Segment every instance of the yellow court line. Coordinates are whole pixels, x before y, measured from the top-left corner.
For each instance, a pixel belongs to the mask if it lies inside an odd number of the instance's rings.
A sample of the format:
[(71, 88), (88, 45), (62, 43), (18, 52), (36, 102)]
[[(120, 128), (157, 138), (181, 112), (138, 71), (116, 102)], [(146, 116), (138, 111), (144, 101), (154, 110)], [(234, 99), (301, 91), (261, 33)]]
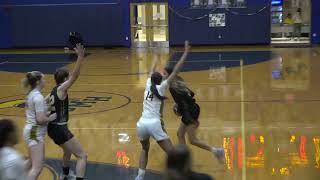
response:
[(246, 148), (245, 123), (245, 112), (244, 99), (245, 101), (244, 94), (244, 85), (243, 68), (243, 61), (241, 58), (240, 63), (240, 77), (241, 83), (240, 81), (241, 95), (241, 128), (242, 146), (242, 180), (246, 180)]

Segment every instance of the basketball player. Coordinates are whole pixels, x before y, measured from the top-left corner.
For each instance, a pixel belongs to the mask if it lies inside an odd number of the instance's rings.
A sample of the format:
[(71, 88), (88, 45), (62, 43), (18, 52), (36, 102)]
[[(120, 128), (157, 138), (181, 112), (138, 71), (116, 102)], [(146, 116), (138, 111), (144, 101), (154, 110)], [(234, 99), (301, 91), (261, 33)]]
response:
[(198, 173), (192, 170), (192, 157), (190, 151), (186, 145), (181, 145), (181, 144), (176, 146), (168, 153), (167, 162), (167, 167), (164, 180), (213, 180), (213, 178), (206, 174), (200, 173)]
[(135, 180), (143, 180), (144, 178), (147, 165), (148, 161), (148, 155), (150, 144), (150, 137), (154, 138), (163, 150), (167, 153), (172, 149), (172, 144), (165, 130), (164, 129), (164, 125), (162, 119), (162, 112), (164, 104), (164, 100), (166, 99), (165, 94), (169, 84), (177, 73), (179, 72), (189, 52), (190, 47), (188, 40), (185, 43), (185, 51), (183, 55), (173, 70), (170, 76), (166, 80), (162, 80), (165, 78), (158, 72), (155, 72), (158, 59), (155, 60), (152, 66), (150, 74), (146, 84), (144, 95), (143, 112), (141, 117), (137, 124), (137, 131), (138, 137), (142, 146), (142, 150), (140, 156), (139, 170), (138, 175)]
[(16, 125), (14, 124), (12, 120), (5, 119), (1, 119), (3, 120), (0, 120), (0, 180), (26, 180), (24, 161), (23, 157), (14, 149), (14, 147), (18, 142), (18, 138)]
[[(224, 149), (222, 148), (211, 147), (197, 138), (197, 130), (200, 124), (198, 119), (200, 114), (200, 106), (196, 102), (194, 96), (194, 92), (189, 89), (186, 84), (182, 77), (177, 76), (171, 81), (169, 90), (175, 102), (174, 111), (177, 115), (182, 117), (181, 120), (180, 126), (177, 133), (179, 144), (186, 144), (185, 136), (188, 134), (188, 137), (191, 144), (198, 147), (213, 153), (216, 156), (220, 163), (223, 163), (224, 159)], [(166, 66), (165, 70), (169, 75), (172, 73), (172, 69)]]
[(27, 164), (29, 170), (28, 175), (28, 180), (36, 180), (40, 174), (43, 168), (44, 164), (45, 147), (44, 142), (46, 132), (48, 123), (53, 120), (58, 116), (54, 113), (47, 117), (47, 105), (41, 91), (45, 86), (44, 76), (41, 72), (35, 71), (26, 74), (26, 76), (23, 81), (23, 85), (27, 91), (26, 106), (26, 123), (23, 134), (26, 144), (28, 148), (29, 154), (30, 159)]
[(50, 99), (51, 113), (56, 113), (57, 117), (54, 121), (50, 122), (48, 126), (48, 134), (51, 139), (59, 146), (63, 149), (63, 162), (62, 167), (63, 175), (59, 178), (67, 180), (69, 175), (70, 167), (69, 163), (71, 158), (72, 154), (76, 156), (77, 160), (76, 167), (76, 179), (79, 180), (84, 179), (85, 173), (86, 168), (87, 156), (79, 142), (70, 131), (68, 128), (69, 112), (69, 106), (68, 91), (78, 78), (80, 74), (80, 67), (85, 55), (85, 51), (82, 45), (78, 44), (75, 49), (74, 49), (78, 56), (78, 57), (73, 73), (69, 75), (69, 71), (67, 69), (61, 68), (55, 72), (54, 76), (56, 83), (56, 87), (52, 91), (50, 95)]

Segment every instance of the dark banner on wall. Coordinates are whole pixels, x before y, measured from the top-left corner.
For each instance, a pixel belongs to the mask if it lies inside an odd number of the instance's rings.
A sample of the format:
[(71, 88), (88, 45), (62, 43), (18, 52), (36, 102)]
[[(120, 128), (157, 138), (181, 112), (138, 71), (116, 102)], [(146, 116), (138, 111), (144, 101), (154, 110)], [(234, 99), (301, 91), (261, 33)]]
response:
[(191, 7), (196, 8), (242, 8), (246, 7), (246, 0), (191, 0)]

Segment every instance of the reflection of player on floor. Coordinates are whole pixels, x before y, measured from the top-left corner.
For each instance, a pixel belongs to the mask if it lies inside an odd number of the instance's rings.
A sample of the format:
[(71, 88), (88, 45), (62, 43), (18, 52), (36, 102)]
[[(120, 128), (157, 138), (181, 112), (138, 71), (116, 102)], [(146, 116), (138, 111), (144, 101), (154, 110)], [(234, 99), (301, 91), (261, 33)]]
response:
[(48, 134), (51, 139), (58, 145), (62, 148), (64, 152), (63, 157), (63, 174), (60, 179), (67, 179), (69, 173), (70, 165), (69, 165), (72, 153), (77, 157), (76, 172), (77, 179), (84, 179), (86, 167), (87, 156), (79, 142), (73, 135), (68, 128), (69, 112), (68, 91), (78, 78), (80, 74), (80, 67), (85, 55), (85, 51), (82, 45), (78, 44), (75, 50), (78, 55), (78, 59), (73, 72), (69, 77), (69, 73), (67, 69), (58, 69), (54, 75), (57, 86), (53, 89), (48, 100), (50, 101), (51, 109), (51, 113), (57, 113), (57, 119), (52, 122), (48, 124)]
[[(196, 102), (194, 96), (195, 94), (189, 89), (184, 81), (181, 77), (177, 76), (171, 81), (170, 86), (170, 91), (173, 98), (176, 103), (174, 107), (174, 111), (177, 115), (182, 116), (180, 126), (177, 133), (178, 139), (180, 144), (186, 144), (185, 136), (188, 134), (188, 137), (191, 144), (198, 147), (213, 153), (218, 159), (222, 163), (224, 160), (224, 148), (219, 148), (211, 147), (197, 138), (197, 130), (200, 124), (198, 120), (200, 113), (200, 106)], [(167, 73), (170, 74), (172, 73), (172, 69), (168, 67), (165, 68)]]
[(162, 112), (164, 104), (164, 100), (166, 99), (165, 94), (169, 84), (177, 73), (179, 72), (188, 54), (189, 50), (189, 44), (186, 40), (185, 45), (185, 51), (183, 55), (173, 70), (171, 74), (166, 80), (159, 72), (155, 72), (156, 67), (159, 56), (154, 62), (150, 74), (146, 84), (145, 92), (144, 93), (143, 112), (141, 117), (137, 124), (137, 129), (138, 137), (140, 141), (142, 146), (142, 150), (140, 156), (139, 171), (136, 180), (143, 180), (145, 175), (145, 171), (147, 166), (148, 160), (148, 155), (150, 144), (150, 136), (155, 139), (162, 149), (167, 153), (172, 149), (172, 144), (164, 128), (164, 125), (162, 119)]

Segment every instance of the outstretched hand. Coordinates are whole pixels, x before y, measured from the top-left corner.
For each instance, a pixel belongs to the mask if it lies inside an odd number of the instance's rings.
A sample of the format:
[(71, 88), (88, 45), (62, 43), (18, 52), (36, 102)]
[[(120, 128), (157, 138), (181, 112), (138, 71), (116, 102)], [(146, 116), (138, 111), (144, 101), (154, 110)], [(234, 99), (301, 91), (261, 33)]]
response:
[(82, 59), (85, 55), (85, 49), (83, 45), (79, 44), (78, 43), (74, 49), (78, 56), (78, 57), (82, 57)]
[(191, 47), (191, 46), (188, 40), (186, 40), (185, 43), (185, 51), (188, 52), (189, 52), (189, 51)]

